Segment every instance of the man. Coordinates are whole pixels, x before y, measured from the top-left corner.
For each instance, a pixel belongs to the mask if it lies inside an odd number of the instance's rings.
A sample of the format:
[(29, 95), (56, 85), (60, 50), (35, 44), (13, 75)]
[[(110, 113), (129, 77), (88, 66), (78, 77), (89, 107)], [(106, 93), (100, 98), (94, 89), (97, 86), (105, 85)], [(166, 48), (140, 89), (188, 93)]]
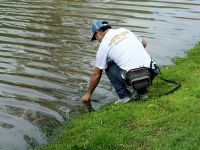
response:
[[(82, 96), (82, 102), (89, 102), (91, 96), (93, 92), (97, 86), (101, 78), (104, 69), (110, 81), (114, 87), (116, 92), (120, 99), (115, 103), (122, 102), (127, 102), (131, 100), (132, 96), (131, 92), (127, 88), (127, 84), (123, 78), (122, 74), (136, 68), (149, 68), (151, 75), (151, 81), (153, 80), (154, 76), (151, 70), (156, 68), (154, 62), (144, 48), (145, 48), (147, 44), (145, 40), (141, 39), (129, 30), (124, 28), (116, 29), (111, 29), (111, 27), (107, 21), (102, 21), (98, 20), (92, 23), (92, 29), (93, 35), (91, 40), (97, 40), (100, 44), (99, 48), (96, 55), (96, 65), (91, 77), (89, 85), (84, 96)], [(141, 89), (137, 90), (136, 94), (135, 99), (146, 98), (148, 97), (148, 91), (146, 87)]]

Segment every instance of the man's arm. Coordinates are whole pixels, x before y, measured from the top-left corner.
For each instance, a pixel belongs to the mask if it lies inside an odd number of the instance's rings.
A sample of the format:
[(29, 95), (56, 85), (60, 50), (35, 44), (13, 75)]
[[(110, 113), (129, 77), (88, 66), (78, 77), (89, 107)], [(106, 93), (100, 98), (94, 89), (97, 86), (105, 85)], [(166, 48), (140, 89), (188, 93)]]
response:
[(147, 43), (143, 38), (141, 42), (144, 48), (146, 48), (147, 44)]
[(97, 86), (101, 78), (103, 70), (102, 70), (97, 67), (96, 66), (91, 76), (90, 83), (88, 88), (84, 96), (82, 96), (82, 101), (85, 102), (89, 102), (90, 100), (90, 98), (93, 92)]
[(147, 45), (147, 43), (144, 39), (139, 36), (140, 35), (135, 34), (135, 35), (137, 38), (142, 44), (145, 49)]

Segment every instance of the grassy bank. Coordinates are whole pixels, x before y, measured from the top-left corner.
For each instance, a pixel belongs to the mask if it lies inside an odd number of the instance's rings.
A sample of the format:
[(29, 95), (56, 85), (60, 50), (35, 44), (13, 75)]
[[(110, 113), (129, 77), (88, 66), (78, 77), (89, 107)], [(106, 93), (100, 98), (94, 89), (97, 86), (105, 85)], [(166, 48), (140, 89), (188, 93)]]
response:
[(64, 128), (58, 136), (56, 144), (48, 145), (40, 149), (45, 150), (66, 150), (70, 149), (77, 150), (125, 150), (144, 149), (181, 150), (186, 150), (190, 149), (193, 150), (200, 149), (200, 43), (196, 47), (189, 51), (188, 57), (183, 59), (181, 58), (176, 60), (176, 65), (174, 66), (161, 68), (162, 76), (163, 77), (174, 80), (182, 84), (182, 87), (176, 92), (167, 96), (158, 97), (158, 95), (171, 88), (174, 86), (162, 81), (157, 78), (150, 90), (149, 98), (145, 101), (139, 101), (122, 104), (110, 104), (98, 111), (86, 114), (75, 119)]

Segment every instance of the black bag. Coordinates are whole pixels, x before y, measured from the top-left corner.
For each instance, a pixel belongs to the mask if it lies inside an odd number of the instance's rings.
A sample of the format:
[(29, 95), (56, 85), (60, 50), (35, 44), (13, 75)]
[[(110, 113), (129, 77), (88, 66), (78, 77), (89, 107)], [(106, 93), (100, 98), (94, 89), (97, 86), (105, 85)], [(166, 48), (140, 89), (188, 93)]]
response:
[(142, 67), (141, 68), (133, 69), (127, 72), (126, 75), (126, 83), (127, 81), (129, 86), (130, 85), (136, 90), (143, 89), (141, 88), (146, 88), (151, 85), (151, 81), (150, 72), (148, 68)]

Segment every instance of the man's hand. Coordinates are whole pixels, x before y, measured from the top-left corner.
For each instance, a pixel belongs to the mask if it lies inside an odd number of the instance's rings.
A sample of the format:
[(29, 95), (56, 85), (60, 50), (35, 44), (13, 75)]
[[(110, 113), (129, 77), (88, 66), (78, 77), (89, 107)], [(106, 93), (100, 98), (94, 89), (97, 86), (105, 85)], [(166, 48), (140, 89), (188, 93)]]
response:
[(89, 102), (90, 100), (91, 94), (87, 93), (83, 96), (82, 97), (82, 101), (85, 102)]
[(147, 43), (143, 38), (141, 42), (144, 48), (146, 48), (147, 44)]

